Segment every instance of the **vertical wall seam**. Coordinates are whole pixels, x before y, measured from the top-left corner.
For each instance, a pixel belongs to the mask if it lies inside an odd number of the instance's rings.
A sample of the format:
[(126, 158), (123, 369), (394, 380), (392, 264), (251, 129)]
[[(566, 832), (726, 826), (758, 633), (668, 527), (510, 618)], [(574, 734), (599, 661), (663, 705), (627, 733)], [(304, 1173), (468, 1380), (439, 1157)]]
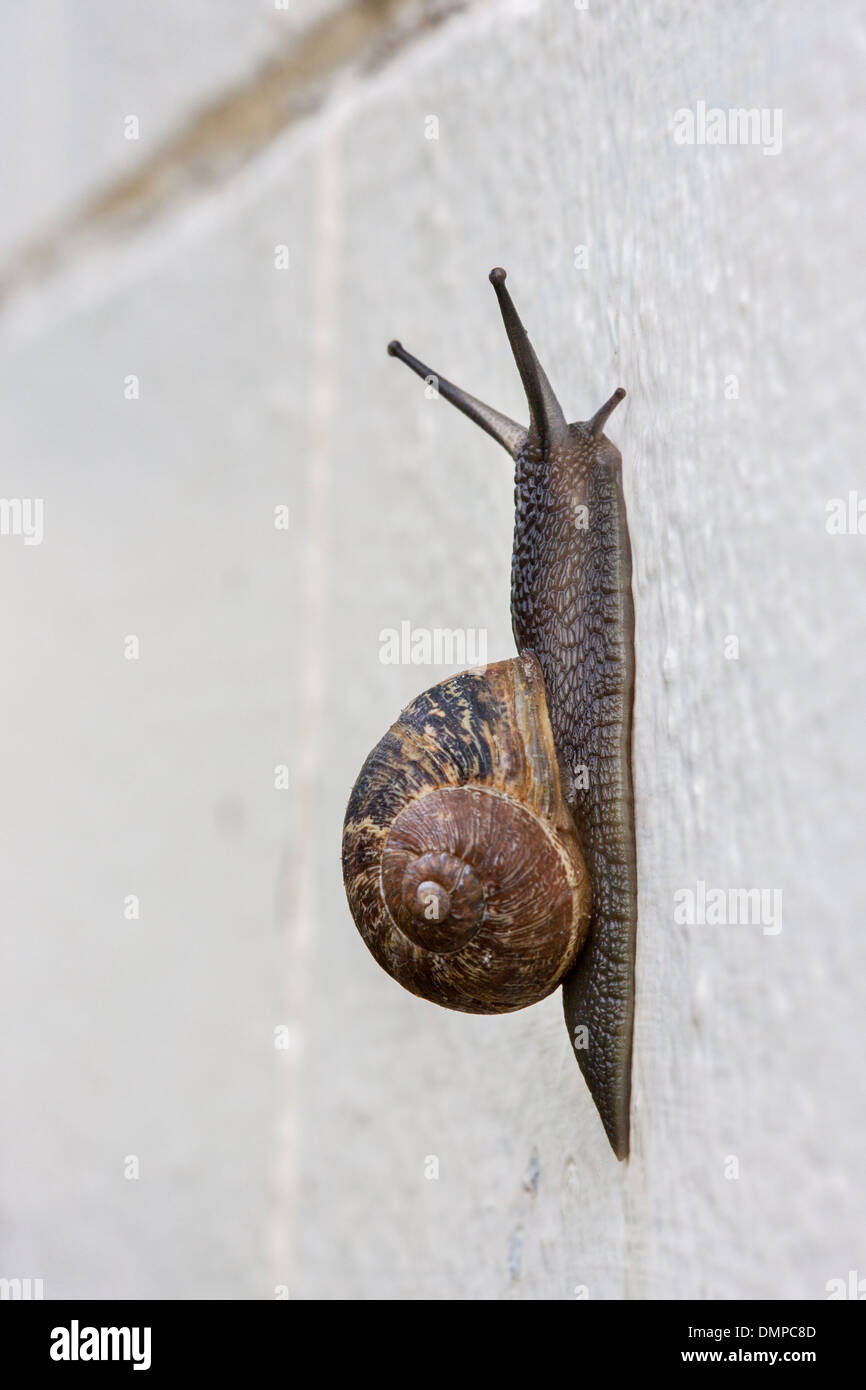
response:
[(295, 668), (300, 684), (297, 766), (290, 769), (290, 788), (294, 789), (296, 840), (289, 848), (290, 882), (288, 897), (280, 902), (278, 969), (282, 972), (280, 993), (291, 1040), (276, 1107), (276, 1130), (269, 1242), (275, 1284), (292, 1283), (294, 1231), (298, 1208), (303, 1124), (303, 1083), (307, 1043), (308, 1012), (319, 911), (319, 795), (326, 686), (326, 627), (331, 547), (332, 456), (338, 368), (338, 298), (342, 239), (344, 102), (340, 101), (323, 127), (312, 218), (312, 289), (310, 311), (310, 389), (305, 452), (306, 484), (301, 661)]

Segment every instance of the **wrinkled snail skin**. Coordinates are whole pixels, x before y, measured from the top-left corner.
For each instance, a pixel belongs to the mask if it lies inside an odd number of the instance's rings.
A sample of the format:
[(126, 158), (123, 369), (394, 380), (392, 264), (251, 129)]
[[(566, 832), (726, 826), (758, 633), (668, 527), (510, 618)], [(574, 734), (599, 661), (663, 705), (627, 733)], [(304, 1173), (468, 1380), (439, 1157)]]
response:
[(631, 586), (631, 556), (621, 479), (621, 456), (613, 445), (589, 425), (567, 426), (565, 434), (554, 420), (543, 448), (530, 439), (517, 456), (517, 504), (512, 576), (513, 629), (518, 650), (534, 650), (541, 664), (561, 771), (593, 886), (593, 912), (587, 944), (563, 984), (564, 1010), (570, 1038), (614, 1150), (620, 1159), (628, 1154), (637, 892), (631, 756), (631, 737), (634, 684), (634, 616)]
[[(519, 658), (445, 682), (411, 704), (366, 763), (349, 805), (343, 869), (355, 923), (380, 963), (409, 989), (453, 1008), (500, 1013), (545, 996), (562, 981), (567, 1026), (577, 1058), (617, 1158), (628, 1156), (637, 894), (631, 753), (634, 682), (634, 625), (630, 549), (618, 451), (602, 430), (626, 392), (621, 388), (586, 422), (568, 424), (506, 290), (503, 269), (490, 274), (529, 407), (529, 427), (522, 426), (454, 386), (393, 342), (388, 348), (506, 448), (515, 461), (515, 525), (512, 567), (512, 622)], [(481, 934), (502, 915), (475, 835), (482, 810), (461, 839), (452, 826), (452, 812), (469, 810), (482, 785), (492, 795), (542, 808), (543, 844), (534, 883), (521, 878), (494, 983), (484, 979), (495, 949)], [(444, 845), (427, 846), (414, 823), (426, 806), (430, 822), (445, 827)], [(433, 787), (442, 787), (446, 802), (459, 787), (468, 806), (435, 803)], [(570, 928), (562, 927), (565, 891), (571, 894)], [(412, 778), (432, 778), (421, 798)], [(491, 817), (485, 828), (500, 836), (500, 823)], [(521, 786), (500, 783), (507, 769)], [(530, 951), (539, 953), (534, 971), (527, 962)], [(534, 930), (519, 931), (528, 914)]]

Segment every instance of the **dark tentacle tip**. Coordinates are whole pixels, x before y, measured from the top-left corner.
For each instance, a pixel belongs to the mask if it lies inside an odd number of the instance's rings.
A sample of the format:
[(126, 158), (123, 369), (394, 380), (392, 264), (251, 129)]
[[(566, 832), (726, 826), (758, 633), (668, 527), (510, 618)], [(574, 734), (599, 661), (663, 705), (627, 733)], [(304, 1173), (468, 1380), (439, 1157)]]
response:
[(489, 274), (489, 280), (495, 288), (504, 284), (506, 280), (506, 271), (500, 267), (494, 267)]
[(399, 340), (391, 340), (387, 346), (387, 353), (391, 356), (395, 356), (402, 351), (402, 345)]
[(585, 423), (591, 435), (596, 438), (600, 436), (609, 417), (626, 395), (625, 387), (618, 387), (608, 400), (604, 403), (590, 420)]

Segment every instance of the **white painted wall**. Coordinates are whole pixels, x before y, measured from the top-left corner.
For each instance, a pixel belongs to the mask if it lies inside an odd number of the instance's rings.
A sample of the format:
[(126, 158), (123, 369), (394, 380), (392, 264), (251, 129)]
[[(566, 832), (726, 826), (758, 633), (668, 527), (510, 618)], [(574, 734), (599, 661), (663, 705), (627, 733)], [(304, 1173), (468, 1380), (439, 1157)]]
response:
[[(7, 5), (4, 11), (0, 125), (4, 134), (0, 163), (5, 205), (0, 248), (7, 255), (32, 233), (50, 227), (53, 236), (62, 237), (62, 217), (71, 215), (78, 203), (140, 169), (154, 147), (183, 125), (190, 114), (252, 74), (297, 26), (296, 12), (259, 0), (239, 6), (235, 0), (187, 0), (181, 5), (133, 0), (41, 0), (38, 5)], [(304, 4), (309, 20), (325, 3)], [(138, 127), (126, 123), (135, 116)]]
[[(44, 543), (0, 536), (5, 886), (0, 1174), (0, 1275), (45, 1278), (48, 1296), (272, 1297), (277, 1284), (298, 1298), (567, 1298), (824, 1297), (828, 1279), (866, 1272), (862, 1058), (865, 957), (860, 894), (866, 775), (866, 536), (827, 534), (826, 502), (866, 486), (862, 463), (863, 274), (853, 176), (861, 155), (863, 18), (852, 2), (826, 16), (813, 6), (547, 3), (474, 3), (373, 70), (347, 77), (324, 106), (220, 183), (190, 192), (134, 231), (96, 236), (7, 301), (0, 323), (3, 495), (44, 498)], [(512, 654), (508, 602), (512, 486), (505, 454), (384, 355), (392, 335), (508, 414), (525, 413), (486, 272), (507, 266), (510, 286), (567, 411), (581, 418), (621, 382), (630, 394), (610, 427), (622, 453), (634, 553), (639, 665), (635, 757), (641, 889), (632, 1159), (616, 1164), (571, 1055), (558, 1000), (497, 1020), (451, 1015), (402, 993), (374, 964), (350, 924), (339, 875), (340, 821), (360, 761), (406, 701), (448, 669), (382, 666), (378, 636), (384, 626), (486, 627), (490, 660)], [(675, 924), (674, 892), (697, 883), (782, 890), (782, 931)], [(782, 148), (676, 146), (673, 112), (696, 105), (782, 109)], [(201, 73), (238, 82), (265, 29), (259, 14), (237, 35), (237, 13), (188, 37)], [(106, 81), (104, 55), (79, 32), (70, 45), (72, 110), (86, 123)], [(51, 130), (25, 121), (5, 152), (15, 169), (57, 154)], [(42, 237), (52, 189), (15, 228), (16, 249)], [(135, 75), (159, 93), (147, 49)], [(141, 896), (140, 921), (123, 918), (128, 893)], [(124, 660), (126, 635), (140, 636), (141, 660)], [(278, 243), (290, 245), (291, 269), (273, 269)], [(288, 534), (272, 525), (278, 504), (290, 505)], [(289, 766), (289, 790), (274, 790), (274, 765)], [(123, 398), (127, 375), (139, 376), (140, 400)], [(203, 89), (190, 75), (188, 122)], [(159, 138), (183, 122), (175, 106)]]

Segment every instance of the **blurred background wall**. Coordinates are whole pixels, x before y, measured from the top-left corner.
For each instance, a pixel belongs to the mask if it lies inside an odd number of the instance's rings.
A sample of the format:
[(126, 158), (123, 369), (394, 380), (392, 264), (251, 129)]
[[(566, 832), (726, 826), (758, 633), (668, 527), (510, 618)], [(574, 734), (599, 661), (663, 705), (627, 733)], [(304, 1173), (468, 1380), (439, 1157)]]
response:
[[(44, 1279), (45, 1296), (204, 1298), (826, 1298), (829, 1280), (866, 1277), (863, 1086), (866, 539), (856, 527), (863, 475), (863, 262), (852, 174), (863, 154), (863, 8), (843, 0), (827, 25), (822, 7), (623, 0), (413, 0), (158, 4), (50, 1), (4, 13), (0, 66), (3, 204), (0, 291), (3, 886), (0, 1277)], [(558, 999), (500, 1019), (453, 1015), (404, 994), (373, 963), (348, 918), (338, 867), (342, 813), (361, 760), (408, 700), (454, 668), (381, 663), (383, 628), (483, 629), (490, 661), (513, 654), (508, 605), (513, 483), (505, 454), (384, 354), (393, 335), (450, 377), (518, 419), (526, 413), (486, 273), (506, 265), (511, 289), (570, 418), (585, 418), (622, 382), (630, 394), (609, 427), (622, 452), (635, 567), (638, 675), (635, 738), (640, 914), (632, 1159), (617, 1165), (572, 1057)], [(780, 891), (782, 930), (676, 922), (675, 894), (698, 885)], [(698, 105), (781, 112), (780, 145), (677, 143)], [(834, 534), (827, 505), (854, 492), (853, 521)]]

